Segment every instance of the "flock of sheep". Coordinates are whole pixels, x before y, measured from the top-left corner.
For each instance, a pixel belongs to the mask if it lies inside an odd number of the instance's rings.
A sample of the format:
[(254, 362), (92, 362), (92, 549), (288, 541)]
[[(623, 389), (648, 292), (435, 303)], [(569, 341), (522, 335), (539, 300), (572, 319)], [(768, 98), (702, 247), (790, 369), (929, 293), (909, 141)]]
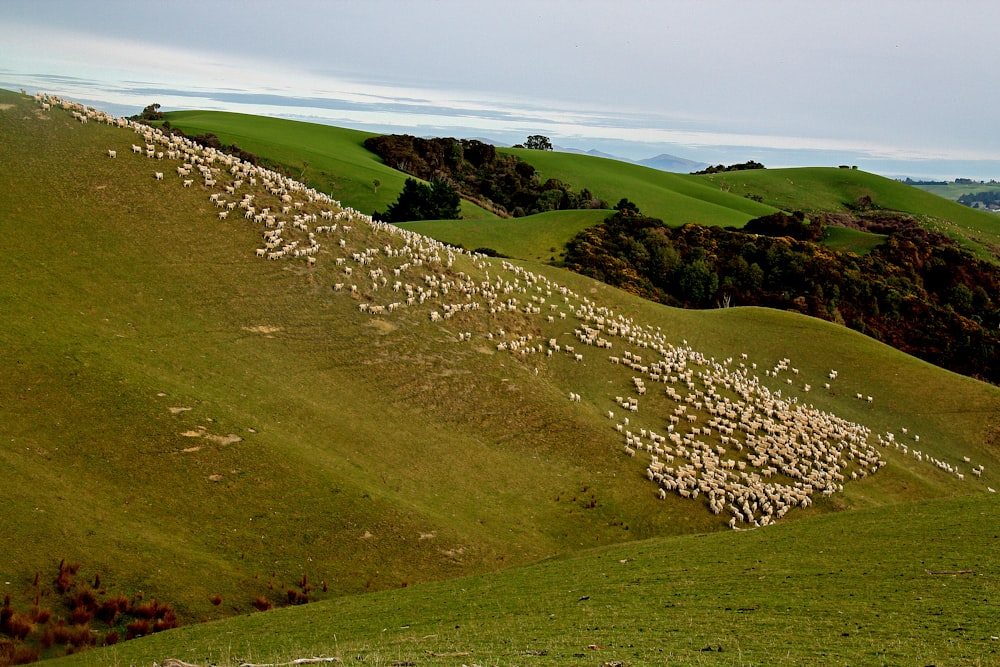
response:
[[(309, 271), (324, 262), (339, 276), (331, 287), (355, 300), (360, 311), (378, 317), (417, 307), (433, 323), (443, 323), (462, 313), (478, 313), (460, 320), (480, 333), (459, 332), (458, 342), (482, 339), (529, 366), (558, 355), (576, 364), (591, 356), (608, 364), (607, 371), (628, 389), (623, 395), (585, 397), (606, 414), (623, 438), (622, 452), (646, 463), (646, 474), (664, 500), (670, 493), (701, 503), (715, 514), (725, 514), (732, 529), (769, 525), (796, 507), (808, 507), (816, 496), (842, 492), (844, 484), (873, 474), (886, 464), (878, 449), (891, 448), (964, 479), (959, 465), (927, 456), (917, 449), (920, 436), (907, 432), (874, 434), (866, 427), (818, 409), (770, 384), (810, 392), (812, 385), (797, 381), (798, 371), (786, 358), (765, 369), (763, 381), (748, 354), (719, 360), (700, 353), (685, 342), (674, 343), (657, 327), (637, 322), (516, 264), (464, 251), (361, 214), (326, 195), (282, 175), (160, 130), (41, 93), (34, 98), (47, 110), (58, 104), (81, 122), (94, 120), (129, 129), (143, 137), (131, 150), (158, 164), (173, 163), (182, 188), (198, 187), (206, 191), (220, 221), (237, 214), (258, 229), (263, 242), (254, 255), (269, 260), (302, 260)], [(838, 379), (838, 372), (831, 369), (823, 384), (828, 391)], [(468, 256), (469, 274), (454, 265), (461, 255)], [(977, 478), (984, 470), (965, 459), (966, 469)], [(158, 165), (151, 177), (164, 181), (166, 171)], [(570, 391), (571, 402), (585, 400), (579, 392)], [(117, 159), (118, 148), (111, 148), (106, 156)]]

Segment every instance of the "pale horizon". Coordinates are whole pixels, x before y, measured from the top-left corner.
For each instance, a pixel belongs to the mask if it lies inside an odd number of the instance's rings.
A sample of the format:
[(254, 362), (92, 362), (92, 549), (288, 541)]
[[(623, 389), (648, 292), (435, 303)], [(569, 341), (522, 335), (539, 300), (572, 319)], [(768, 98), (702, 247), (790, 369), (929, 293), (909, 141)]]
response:
[(168, 7), (115, 1), (16, 0), (0, 4), (0, 87), (58, 94), (125, 116), (156, 102), (165, 110), (204, 109), (253, 113), (373, 131), (485, 139), (508, 145), (541, 133), (561, 148), (599, 151), (634, 161), (664, 153), (707, 164), (759, 161), (770, 167), (850, 165), (892, 177), (1000, 179), (1000, 135), (992, 131), (1000, 97), (990, 70), (1000, 59), (1000, 44), (993, 34), (1000, 23), (1000, 6), (986, 2), (791, 3), (787, 2), (514, 2), (503, 5), (454, 2), (327, 2), (300, 0), (275, 5), (264, 2), (176, 2)]

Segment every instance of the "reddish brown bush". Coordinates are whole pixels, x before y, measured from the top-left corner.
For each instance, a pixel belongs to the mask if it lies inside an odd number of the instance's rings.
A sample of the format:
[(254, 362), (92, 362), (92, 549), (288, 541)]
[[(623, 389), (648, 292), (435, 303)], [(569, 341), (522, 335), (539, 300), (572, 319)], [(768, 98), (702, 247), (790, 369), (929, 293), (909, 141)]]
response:
[(179, 624), (173, 611), (168, 609), (162, 616), (154, 622), (152, 630), (154, 632), (159, 632), (165, 630), (176, 628)]
[(38, 644), (40, 649), (46, 650), (50, 648), (53, 644), (53, 642), (50, 628), (46, 627), (45, 631), (38, 636)]
[(60, 563), (58, 573), (53, 583), (57, 591), (61, 594), (67, 593), (74, 586), (74, 576), (79, 569), (80, 564), (67, 564), (64, 558)]
[(34, 631), (36, 627), (30, 616), (14, 612), (9, 618), (0, 630), (11, 636), (12, 638), (23, 641), (26, 637)]
[(72, 625), (84, 625), (89, 623), (94, 617), (94, 613), (86, 607), (74, 607), (71, 611), (69, 620)]
[(288, 589), (286, 593), (287, 603), (290, 605), (301, 605), (309, 602), (309, 596), (306, 594), (300, 593), (292, 589)]
[(125, 639), (128, 640), (150, 634), (151, 628), (149, 620), (144, 618), (140, 618), (126, 625), (126, 635)]
[(0, 632), (7, 632), (8, 625), (15, 612), (9, 605), (9, 597), (7, 600), (7, 604), (0, 609)]
[(96, 596), (93, 591), (85, 587), (84, 587), (74, 595), (73, 600), (74, 607), (85, 607), (89, 609), (96, 610), (98, 606), (98, 601)]
[(133, 607), (130, 613), (138, 618), (151, 620), (157, 617), (161, 612), (160, 606), (157, 600), (154, 599), (147, 603), (139, 605)]
[(272, 609), (272, 603), (263, 597), (259, 596), (253, 601), (252, 605), (259, 611), (266, 611)]
[(46, 633), (51, 632), (51, 640), (53, 644), (64, 645), (69, 644), (70, 635), (70, 631), (66, 624), (65, 619), (59, 618), (55, 624), (51, 624), (47, 626)]
[(101, 621), (110, 625), (114, 623), (120, 613), (126, 612), (129, 608), (129, 600), (123, 595), (104, 600), (94, 615)]
[(96, 645), (97, 635), (93, 633), (88, 625), (74, 625), (69, 630), (69, 645), (75, 648), (79, 648), (83, 647)]
[(119, 641), (119, 634), (115, 631), (110, 631), (105, 637), (103, 643), (104, 646), (109, 646), (117, 644)]
[(220, 594), (215, 594), (211, 596), (210, 601), (213, 606), (218, 606), (222, 604), (223, 599)]
[(33, 647), (13, 642), (0, 640), (0, 666), (27, 664), (39, 660), (40, 654), (39, 650)]
[(29, 613), (32, 619), (39, 626), (46, 624), (52, 618), (52, 613), (50, 609), (34, 606)]

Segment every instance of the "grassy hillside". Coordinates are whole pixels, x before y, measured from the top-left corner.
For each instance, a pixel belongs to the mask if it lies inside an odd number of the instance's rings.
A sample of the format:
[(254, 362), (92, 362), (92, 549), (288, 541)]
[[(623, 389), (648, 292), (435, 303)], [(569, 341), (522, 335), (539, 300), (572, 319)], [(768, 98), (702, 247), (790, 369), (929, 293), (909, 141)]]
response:
[[(557, 178), (578, 188), (586, 187), (612, 204), (626, 196), (644, 212), (673, 226), (688, 223), (739, 227), (749, 219), (781, 210), (842, 211), (861, 196), (870, 196), (877, 206), (915, 214), (929, 228), (941, 231), (962, 243), (980, 257), (995, 259), (1000, 249), (1000, 225), (993, 215), (966, 207), (911, 186), (862, 171), (831, 168), (772, 169), (740, 171), (697, 176), (669, 173), (633, 164), (593, 156), (522, 149), (500, 149), (519, 156), (537, 168), (540, 178)], [(322, 125), (220, 112), (167, 112), (166, 119), (189, 134), (214, 132), (226, 143), (233, 143), (280, 163), (314, 187), (343, 200), (360, 211), (383, 210), (397, 197), (406, 175), (388, 167), (361, 146), (370, 134)], [(554, 240), (554, 232), (546, 230), (537, 238), (522, 234), (520, 258), (552, 257), (549, 247), (561, 248), (569, 237)], [(475, 226), (453, 228), (445, 223), (438, 238), (475, 248), (480, 237), (500, 236), (498, 230), (480, 230)], [(879, 243), (881, 237), (860, 232), (848, 236), (838, 232), (829, 240), (833, 247), (864, 251)], [(495, 222), (493, 215), (471, 203), (463, 201), (463, 218)], [(533, 232), (547, 229), (549, 221), (543, 226), (531, 226)], [(437, 233), (437, 228), (429, 225), (423, 233)], [(376, 193), (372, 183), (377, 178), (382, 184)]]
[(995, 215), (967, 207), (912, 186), (862, 171), (836, 168), (799, 168), (795, 169), (773, 169), (727, 172), (696, 177), (725, 191), (738, 194), (752, 193), (761, 196), (766, 203), (784, 210), (823, 211), (841, 211), (861, 197), (869, 196), (877, 207), (907, 212), (916, 216), (929, 228), (946, 233), (979, 256), (997, 261), (1000, 250), (1000, 222)]
[(614, 546), (492, 575), (345, 599), (186, 628), (106, 650), (82, 654), (52, 664), (63, 666), (149, 664), (171, 656), (199, 664), (268, 663), (322, 655), (372, 665), (563, 665), (567, 664), (692, 665), (910, 664), (988, 665), (1000, 662), (994, 604), (1000, 576), (993, 554), (998, 547), (995, 531), (982, 529), (985, 518), (1000, 509), (996, 496), (979, 496), (818, 517), (762, 531), (667, 538)]
[(568, 211), (556, 211), (524, 217), (490, 221), (486, 223), (474, 224), (467, 221), (452, 221), (448, 220), (401, 223), (401, 227), (449, 243), (470, 249), (481, 248), (491, 248), (503, 255), (539, 262), (550, 262), (558, 260), (564, 254), (566, 240), (588, 227), (598, 224), (608, 216), (608, 210), (572, 210)]
[[(44, 112), (31, 100), (5, 91), (0, 95), (0, 164), (12, 165), (0, 194), (0, 230), (5, 242), (0, 278), (5, 364), (0, 365), (0, 463), (3, 467), (0, 578), (15, 607), (54, 603), (50, 583), (61, 559), (81, 564), (80, 580), (99, 575), (107, 592), (169, 601), (184, 622), (244, 614), (258, 595), (278, 605), (307, 576), (315, 599), (331, 599), (498, 571), (599, 546), (674, 535), (725, 532), (711, 540), (736, 540), (704, 500), (670, 493), (662, 501), (646, 475), (649, 454), (626, 457), (617, 395), (635, 395), (637, 374), (652, 386), (628, 427), (667, 432), (667, 416), (679, 406), (644, 371), (608, 362), (627, 353), (656, 359), (649, 342), (702, 352), (707, 361), (689, 361), (701, 373), (730, 357), (763, 386), (870, 428), (873, 438), (891, 431), (922, 455), (879, 444), (885, 468), (787, 515), (784, 525), (842, 510), (885, 508), (935, 497), (980, 496), (1000, 483), (996, 430), (1000, 391), (929, 366), (842, 328), (786, 313), (757, 309), (692, 312), (665, 308), (545, 265), (452, 255), (431, 243), (355, 219), (322, 233), (323, 218), (303, 223), (321, 244), (317, 254), (269, 261), (257, 256), (264, 227), (234, 203), (250, 193), (255, 207), (279, 210), (283, 202), (261, 184), (236, 186), (225, 164), (215, 163), (218, 185), (183, 187), (179, 160), (155, 160), (129, 149), (147, 140), (129, 129), (76, 120), (58, 106)], [(329, 634), (295, 641), (293, 631), (315, 626), (290, 616), (289, 625), (270, 624), (288, 643), (237, 647), (243, 658), (328, 650)], [(294, 189), (285, 239), (308, 247), (307, 231), (292, 226), (292, 215), (321, 214), (329, 205)], [(594, 312), (630, 329), (614, 334), (601, 323), (612, 350), (583, 344), (575, 331), (599, 326)], [(390, 617), (356, 610), (396, 599), (362, 596), (349, 616), (380, 622)], [(693, 399), (689, 410), (704, 424), (710, 415), (693, 405), (694, 392), (682, 381), (669, 385)], [(502, 617), (489, 633), (497, 641), (518, 635)], [(359, 625), (354, 646), (374, 645), (366, 625)], [(235, 204), (223, 220), (211, 194)], [(787, 357), (796, 370), (764, 375)], [(965, 479), (932, 463), (931, 458), (956, 466)], [(832, 367), (840, 374), (829, 390), (821, 389)], [(422, 296), (409, 304), (400, 282)], [(774, 528), (744, 535), (766, 541)], [(703, 436), (712, 447), (722, 446), (717, 433)], [(562, 352), (547, 356), (550, 338)], [(575, 344), (580, 360), (561, 348)], [(503, 586), (488, 577), (475, 585)]]
[[(293, 177), (367, 214), (377, 209), (384, 211), (397, 197), (406, 178), (405, 174), (387, 166), (375, 155), (363, 147), (364, 140), (374, 134), (326, 125), (226, 112), (204, 111), (176, 111), (164, 113), (164, 119), (190, 136), (208, 133), (216, 134), (225, 146), (234, 143), (244, 150), (265, 157), (289, 170)], [(467, 201), (462, 202), (462, 213), (467, 219), (496, 218), (492, 214)], [(377, 189), (374, 184), (377, 179), (380, 183)]]
[(555, 178), (571, 184), (577, 188), (588, 187), (596, 196), (607, 200), (612, 206), (624, 197), (635, 203), (644, 214), (661, 219), (669, 225), (690, 223), (725, 226), (742, 226), (747, 220), (774, 212), (773, 206), (758, 203), (745, 197), (724, 192), (713, 185), (689, 176), (664, 172), (639, 165), (593, 156), (523, 149), (500, 149), (518, 156), (537, 168), (540, 179)]
[(822, 240), (823, 244), (835, 250), (854, 253), (860, 255), (867, 254), (883, 243), (887, 237), (886, 235), (870, 233), (848, 228), (831, 226), (827, 228)]

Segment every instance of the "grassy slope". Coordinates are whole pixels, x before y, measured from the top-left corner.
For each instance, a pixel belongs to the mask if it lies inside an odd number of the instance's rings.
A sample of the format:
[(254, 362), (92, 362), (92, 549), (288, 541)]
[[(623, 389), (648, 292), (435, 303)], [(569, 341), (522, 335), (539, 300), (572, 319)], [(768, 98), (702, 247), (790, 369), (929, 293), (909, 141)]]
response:
[(995, 530), (983, 526), (1000, 508), (996, 495), (947, 500), (819, 517), (761, 531), (659, 539), (615, 546), (498, 574), (364, 596), (239, 618), (223, 624), (203, 624), (55, 662), (67, 666), (150, 664), (170, 656), (199, 664), (231, 664), (237, 661), (276, 662), (321, 655), (374, 665), (411, 664), (454, 666), (471, 663), (497, 665), (633, 664), (721, 665), (882, 664), (988, 665), (1000, 662), (994, 600), (1000, 589), (1000, 567), (992, 555), (1000, 546)]
[(839, 251), (850, 252), (860, 255), (867, 254), (883, 243), (887, 237), (886, 235), (870, 233), (848, 228), (831, 226), (827, 228), (822, 240), (825, 245)]
[[(701, 515), (677, 522), (680, 513), (659, 512), (652, 494), (635, 494), (635, 476), (604, 478), (621, 464), (616, 441), (596, 405), (571, 412), (558, 372), (528, 383), (526, 367), (492, 353), (488, 344), (456, 346), (453, 331), (426, 323), (426, 312), (379, 325), (358, 313), (353, 300), (329, 290), (343, 276), (328, 259), (315, 273), (252, 257), (260, 237), (243, 220), (218, 223), (205, 190), (180, 188), (179, 179), (156, 183), (151, 174), (166, 167), (128, 152), (133, 133), (97, 125), (79, 126), (60, 110), (43, 119), (19, 99), (17, 107), (2, 114), (3, 164), (21, 164), (0, 196), (7, 257), (0, 271), (6, 325), (0, 335), (9, 360), (0, 379), (2, 462), (8, 481), (2, 492), (5, 520), (0, 578), (13, 581), (15, 601), (27, 594), (26, 582), (64, 557), (126, 590), (140, 589), (173, 603), (186, 619), (215, 615), (207, 597), (218, 592), (227, 601), (221, 612), (245, 611), (258, 593), (276, 598), (303, 572), (343, 594), (489, 570), (597, 542), (709, 527), (718, 522)], [(602, 504), (584, 513), (571, 497), (601, 484)], [(202, 430), (212, 436), (239, 435), (244, 441), (229, 445), (184, 435)], [(525, 506), (534, 508), (534, 522), (520, 517)], [(108, 147), (118, 148), (117, 161), (103, 155)]]
[(584, 229), (602, 222), (610, 213), (606, 210), (575, 210), (571, 211), (556, 211), (519, 218), (496, 220), (474, 224), (467, 221), (430, 221), (402, 223), (401, 227), (449, 243), (472, 249), (484, 247), (491, 248), (508, 257), (515, 257), (540, 262), (549, 262), (560, 259), (564, 252), (565, 242)]
[(820, 167), (814, 168), (752, 170), (699, 176), (703, 180), (735, 194), (754, 193), (763, 197), (765, 202), (784, 210), (825, 211), (845, 210), (845, 205), (853, 202), (862, 196), (870, 196), (876, 205), (884, 208), (911, 213), (922, 219), (928, 227), (947, 233), (981, 256), (988, 257), (1000, 250), (1000, 224), (995, 215), (969, 208), (912, 186), (862, 171)]
[[(278, 595), (305, 571), (313, 581), (328, 580), (334, 596), (483, 572), (600, 543), (716, 529), (722, 521), (679, 497), (657, 502), (638, 462), (626, 459), (604, 413), (630, 384), (630, 371), (608, 366), (595, 351), (581, 365), (563, 357), (522, 362), (493, 352), (481, 335), (497, 326), (524, 326), (515, 315), (494, 323), (471, 317), (434, 327), (417, 311), (378, 321), (360, 315), (351, 299), (328, 290), (339, 275), (326, 254), (313, 272), (287, 262), (262, 262), (252, 256), (258, 235), (242, 220), (219, 223), (205, 191), (152, 180), (152, 170), (165, 169), (127, 151), (135, 134), (94, 124), (80, 126), (58, 109), (44, 117), (18, 96), (4, 94), (0, 123), (0, 164), (18, 164), (0, 195), (6, 261), (0, 267), (0, 298), (6, 317), (0, 338), (10, 361), (0, 372), (0, 455), (8, 482), (0, 493), (5, 513), (0, 574), (16, 600), (27, 592), (32, 575), (65, 557), (128, 592), (138, 588), (175, 604), (187, 619), (242, 612), (257, 594)], [(763, 368), (788, 355), (816, 387), (832, 366), (842, 372), (834, 392), (809, 395), (816, 405), (884, 431), (905, 425), (922, 434), (924, 451), (953, 461), (965, 455), (987, 466), (984, 481), (999, 487), (993, 420), (1000, 402), (997, 390), (923, 364), (844, 329), (784, 313), (749, 308), (699, 313), (661, 308), (571, 274), (531, 264), (579, 292), (721, 358), (745, 351)], [(983, 489), (889, 451), (890, 467), (794, 518), (848, 508), (967, 493)], [(530, 324), (542, 338), (571, 336), (572, 323)], [(237, 434), (244, 439), (232, 445), (183, 433)], [(475, 331), (476, 345), (454, 343), (455, 330)], [(568, 389), (584, 395), (583, 404), (566, 404)], [(872, 405), (854, 400), (856, 390), (875, 395)], [(218, 610), (206, 601), (215, 592), (227, 602)], [(654, 411), (636, 420), (661, 428)], [(116, 161), (102, 155), (111, 146), (120, 152)]]
[(722, 191), (693, 177), (665, 172), (642, 166), (594, 156), (523, 149), (501, 149), (520, 157), (537, 168), (540, 179), (555, 178), (571, 184), (576, 190), (587, 186), (596, 196), (607, 200), (612, 206), (624, 197), (636, 204), (643, 213), (664, 220), (669, 226), (690, 223), (725, 226), (741, 226), (749, 219), (774, 212), (773, 207)]
[[(363, 147), (363, 143), (372, 133), (318, 124), (226, 112), (204, 111), (176, 111), (164, 114), (164, 119), (191, 136), (208, 132), (216, 134), (225, 145), (235, 143), (242, 149), (263, 156), (288, 168), (293, 177), (365, 213), (384, 209), (397, 199), (407, 175), (387, 166), (378, 157)], [(463, 216), (469, 219), (496, 218), (471, 202), (462, 201)], [(376, 179), (381, 181), (377, 191), (373, 184)]]

